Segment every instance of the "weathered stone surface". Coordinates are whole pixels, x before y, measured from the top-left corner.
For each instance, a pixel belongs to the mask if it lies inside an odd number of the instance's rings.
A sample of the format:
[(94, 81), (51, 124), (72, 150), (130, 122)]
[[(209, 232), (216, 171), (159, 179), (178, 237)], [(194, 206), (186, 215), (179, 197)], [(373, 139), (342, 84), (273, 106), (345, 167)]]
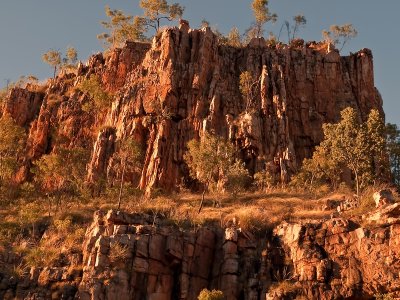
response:
[(385, 225), (387, 226), (400, 223), (400, 203), (396, 203), (391, 205), (385, 206), (381, 209), (379, 209), (365, 216), (363, 218), (369, 222), (380, 225)]
[[(338, 121), (340, 110), (350, 105), (355, 108), (364, 120), (371, 109), (376, 107), (383, 115), (381, 99), (374, 86), (372, 55), (370, 50), (365, 49), (344, 58), (332, 47), (298, 41), (290, 46), (282, 45), (267, 47), (263, 39), (254, 39), (247, 47), (237, 48), (218, 44), (218, 39), (208, 27), (200, 30), (189, 29), (188, 24), (182, 21), (180, 28), (167, 28), (155, 37), (152, 44), (128, 42), (123, 48), (114, 50), (106, 58), (100, 53), (92, 56), (85, 65), (80, 64), (76, 74), (62, 74), (55, 79), (49, 80), (43, 92), (34, 92), (32, 88), (12, 90), (1, 113), (8, 112), (20, 124), (29, 129), (25, 164), (18, 177), (20, 181), (29, 175), (30, 163), (60, 146), (71, 148), (82, 147), (91, 151), (92, 155), (88, 168), (88, 181), (93, 185), (94, 191), (101, 180), (111, 174), (114, 153), (119, 140), (128, 136), (132, 137), (142, 146), (145, 157), (142, 173), (127, 175), (127, 180), (140, 181), (140, 187), (148, 192), (156, 186), (171, 192), (183, 179), (188, 179), (188, 172), (183, 160), (184, 151), (189, 140), (198, 137), (205, 130), (213, 131), (235, 143), (251, 174), (268, 166), (275, 178), (287, 182), (305, 157), (310, 157), (314, 148), (322, 139), (322, 123)], [(92, 74), (98, 75), (107, 90), (113, 93), (113, 100), (108, 110), (96, 113), (84, 111), (81, 106), (91, 100), (75, 88)], [(246, 70), (260, 79), (253, 98), (247, 104), (240, 93), (238, 85), (240, 72)], [(53, 132), (64, 139), (52, 139)]]
[(392, 193), (391, 190), (382, 190), (375, 192), (373, 195), (374, 200), (377, 208), (387, 204), (390, 204), (394, 202), (394, 198)]

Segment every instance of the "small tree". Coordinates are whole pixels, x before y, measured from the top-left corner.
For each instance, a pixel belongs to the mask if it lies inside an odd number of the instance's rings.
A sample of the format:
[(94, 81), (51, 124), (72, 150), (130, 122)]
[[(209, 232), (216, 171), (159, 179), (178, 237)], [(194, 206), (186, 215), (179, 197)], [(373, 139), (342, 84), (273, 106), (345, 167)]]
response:
[(341, 121), (336, 124), (324, 124), (323, 128), (325, 140), (321, 144), (322, 147), (328, 151), (333, 159), (340, 163), (342, 163), (351, 170), (355, 178), (356, 192), (358, 197), (363, 183), (367, 182), (371, 174), (369, 172), (369, 150), (368, 135), (364, 127), (359, 124), (356, 111), (352, 108), (348, 107), (341, 112)]
[(200, 25), (202, 28), (206, 27), (210, 27), (210, 22), (204, 18), (203, 18)]
[(227, 171), (232, 162), (234, 155), (234, 149), (232, 145), (221, 138), (209, 133), (205, 132), (200, 141), (194, 140), (189, 141), (188, 146), (188, 151), (184, 154), (184, 159), (189, 168), (191, 177), (195, 178), (203, 184), (203, 191), (199, 211), (200, 212), (202, 208), (206, 191), (212, 186), (218, 190), (218, 184), (225, 174), (227, 174)]
[(341, 112), (341, 121), (336, 124), (323, 124), (324, 139), (314, 153), (312, 159), (307, 159), (303, 162), (303, 166), (299, 176), (306, 180), (310, 179), (311, 184), (316, 179), (320, 179), (329, 180), (334, 187), (339, 183), (341, 170), (344, 167), (348, 168), (353, 174), (358, 197), (360, 193), (360, 189), (383, 178), (388, 178), (383, 175), (388, 168), (385, 138), (385, 133), (382, 120), (379, 115), (378, 111), (372, 110), (369, 115), (368, 121), (364, 123), (360, 123), (356, 112), (353, 108), (348, 107)]
[(354, 25), (347, 23), (349, 24), (339, 25), (331, 25), (329, 31), (325, 30), (322, 31), (322, 34), (325, 41), (331, 43), (335, 45), (339, 45), (341, 44), (340, 50), (342, 50), (346, 43), (351, 39), (356, 37), (358, 33), (356, 29), (352, 26)]
[(85, 191), (84, 179), (86, 174), (86, 167), (89, 158), (89, 154), (87, 150), (80, 148), (69, 149), (60, 147), (57, 151), (43, 156), (34, 163), (33, 171), (35, 175), (35, 181), (43, 193), (47, 194), (49, 202), (49, 215), (51, 212), (51, 201), (53, 197), (57, 199), (56, 203), (58, 207), (61, 203), (61, 197), (66, 194), (75, 195), (82, 195)]
[(66, 56), (64, 61), (65, 61), (70, 64), (76, 64), (77, 60), (78, 54), (75, 48), (73, 47), (68, 47), (66, 51)]
[(308, 184), (312, 189), (316, 183), (328, 182), (335, 188), (337, 187), (340, 181), (341, 172), (341, 166), (338, 161), (333, 157), (331, 157), (330, 150), (321, 145), (322, 146), (318, 146), (313, 154), (312, 158), (308, 159), (304, 159), (303, 164), (299, 172), (293, 180), (293, 182), (303, 186)]
[(141, 0), (139, 3), (140, 7), (144, 10), (144, 16), (143, 20), (146, 27), (150, 27), (154, 29), (157, 34), (160, 27), (160, 23), (162, 19), (169, 21), (171, 21), (182, 17), (184, 11), (184, 7), (183, 7), (177, 3), (172, 4), (168, 4), (167, 0)]
[[(288, 43), (290, 43), (294, 38), (295, 40), (296, 35), (301, 27), (303, 27), (306, 25), (307, 21), (304, 15), (303, 15), (300, 14), (293, 17), (294, 25), (291, 26), (289, 22), (290, 21), (285, 21), (281, 28), (281, 29), (280, 33), (282, 32), (283, 26), (285, 26), (287, 31), (288, 37)], [(279, 38), (280, 36), (280, 34), (279, 33)]]
[(54, 78), (55, 78), (57, 70), (61, 65), (62, 60), (61, 59), (61, 52), (59, 51), (54, 50), (50, 50), (45, 53), (42, 56), (43, 61), (48, 64), (52, 67), (54, 68), (53, 77)]
[(106, 15), (110, 20), (101, 22), (102, 26), (110, 32), (103, 33), (98, 35), (97, 38), (103, 42), (107, 48), (114, 48), (119, 46), (128, 40), (136, 41), (137, 40), (142, 41), (146, 39), (144, 33), (146, 32), (145, 23), (144, 19), (140, 17), (134, 17), (127, 15), (121, 10), (112, 10), (109, 6), (105, 6), (105, 11)]
[(43, 214), (42, 207), (36, 203), (35, 202), (31, 202), (26, 205), (22, 206), (21, 206), (18, 212), (18, 217), (20, 225), (24, 227), (27, 225), (31, 226), (32, 229), (31, 234), (31, 238), (35, 238), (37, 233), (37, 229), (35, 225)]
[(255, 36), (260, 38), (263, 34), (263, 28), (266, 23), (271, 22), (275, 23), (277, 19), (277, 15), (275, 13), (271, 13), (269, 10), (268, 4), (268, 0), (253, 0), (252, 4), (252, 8), (255, 20), (255, 23), (253, 27), (255, 30)]

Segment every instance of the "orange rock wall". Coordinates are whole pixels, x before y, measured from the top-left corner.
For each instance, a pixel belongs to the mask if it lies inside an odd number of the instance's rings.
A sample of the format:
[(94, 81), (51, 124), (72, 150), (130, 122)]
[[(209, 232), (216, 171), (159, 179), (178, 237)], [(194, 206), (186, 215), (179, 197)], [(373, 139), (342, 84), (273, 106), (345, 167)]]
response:
[[(332, 48), (328, 50), (311, 43), (304, 45), (267, 47), (262, 40), (253, 40), (248, 46), (241, 48), (219, 45), (216, 37), (209, 28), (194, 30), (171, 28), (163, 31), (153, 39), (153, 44), (127, 43), (125, 47), (112, 51), (107, 57), (96, 53), (85, 65), (81, 63), (76, 74), (60, 75), (57, 79), (51, 80), (45, 93), (37, 93), (16, 89), (12, 91), (4, 109), (29, 131), (25, 177), (28, 173), (30, 163), (44, 154), (49, 153), (60, 143), (53, 135), (63, 136), (64, 147), (83, 147), (91, 150), (92, 156), (88, 169), (88, 180), (93, 181), (105, 175), (115, 148), (112, 144), (127, 136), (133, 136), (142, 146), (145, 153), (144, 165), (140, 180), (140, 187), (148, 191), (155, 186), (171, 192), (178, 184), (188, 181), (188, 172), (183, 156), (188, 140), (199, 137), (203, 130), (213, 131), (235, 143), (251, 174), (267, 167), (280, 180), (287, 181), (298, 168), (305, 157), (310, 157), (314, 148), (322, 140), (322, 123), (337, 121), (341, 110), (348, 106), (355, 107), (364, 120), (372, 107), (382, 111), (382, 101), (374, 85), (372, 53), (366, 49), (343, 58)], [(106, 89), (114, 94), (112, 106), (105, 112), (84, 112), (81, 107), (89, 99), (73, 88), (92, 74), (99, 75)], [(239, 77), (242, 71), (252, 72), (256, 82), (251, 100), (244, 99), (239, 90)], [(105, 137), (101, 130), (113, 130), (113, 135), (109, 144), (100, 141)]]

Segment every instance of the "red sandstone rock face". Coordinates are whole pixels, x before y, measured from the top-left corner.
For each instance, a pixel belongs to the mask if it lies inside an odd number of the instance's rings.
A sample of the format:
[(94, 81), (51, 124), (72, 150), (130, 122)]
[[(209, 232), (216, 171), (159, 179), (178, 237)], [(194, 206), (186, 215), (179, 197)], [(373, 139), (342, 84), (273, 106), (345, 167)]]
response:
[(18, 125), (23, 127), (28, 126), (33, 120), (37, 118), (38, 113), (44, 97), (44, 93), (31, 92), (26, 89), (18, 88), (14, 88), (11, 92), (3, 108), (3, 113), (9, 114), (15, 121)]
[[(364, 119), (372, 108), (378, 108), (382, 113), (382, 101), (374, 86), (372, 54), (366, 49), (347, 57), (341, 57), (336, 50), (319, 50), (313, 46), (279, 46), (270, 49), (257, 39), (244, 48), (236, 48), (218, 45), (216, 36), (207, 28), (200, 30), (188, 30), (187, 26), (165, 30), (155, 37), (152, 44), (129, 43), (122, 49), (117, 49), (105, 58), (100, 53), (91, 57), (86, 65), (80, 65), (76, 76), (69, 74), (60, 77), (50, 83), (45, 96), (21, 90), (15, 90), (5, 106), (18, 123), (29, 128), (28, 161), (38, 159), (41, 155), (51, 152), (58, 142), (51, 137), (54, 132), (63, 135), (68, 141), (66, 146), (73, 148), (77, 146), (93, 149), (88, 178), (92, 180), (104, 176), (113, 152), (113, 145), (101, 143), (102, 135), (97, 133), (103, 125), (115, 129), (114, 141), (132, 135), (142, 146), (146, 154), (140, 184), (141, 188), (148, 191), (156, 186), (171, 191), (183, 180), (188, 178), (187, 168), (183, 160), (187, 142), (197, 137), (205, 130), (213, 131), (236, 144), (251, 174), (268, 166), (281, 181), (286, 181), (297, 169), (304, 158), (310, 156), (314, 148), (322, 139), (322, 123), (337, 121), (341, 110), (349, 105), (355, 108)], [(106, 115), (82, 112), (81, 106), (87, 99), (83, 94), (71, 90), (91, 74), (99, 74), (106, 88), (116, 96)], [(239, 76), (242, 71), (250, 71), (259, 81), (254, 98), (247, 104), (239, 92)]]

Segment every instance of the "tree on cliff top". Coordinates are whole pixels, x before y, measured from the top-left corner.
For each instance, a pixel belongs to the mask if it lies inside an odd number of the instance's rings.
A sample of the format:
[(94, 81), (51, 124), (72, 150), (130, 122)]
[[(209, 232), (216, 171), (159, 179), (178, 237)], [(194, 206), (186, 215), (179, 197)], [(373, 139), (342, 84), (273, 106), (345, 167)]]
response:
[(144, 16), (143, 20), (145, 25), (154, 29), (156, 33), (159, 31), (160, 25), (161, 20), (165, 19), (166, 20), (171, 21), (182, 17), (185, 8), (177, 3), (170, 4), (165, 0), (141, 0), (139, 4), (144, 11)]
[(140, 17), (134, 17), (127, 15), (121, 10), (113, 10), (108, 6), (105, 7), (105, 12), (107, 16), (110, 20), (101, 22), (102, 26), (107, 29), (110, 33), (103, 33), (98, 35), (97, 38), (103, 42), (107, 48), (111, 47), (114, 48), (122, 45), (125, 41), (130, 40), (135, 41), (137, 40), (142, 41), (146, 39), (144, 34), (146, 30), (145, 25), (144, 19)]
[(53, 77), (54, 78), (55, 78), (58, 67), (61, 65), (61, 52), (59, 51), (54, 50), (50, 50), (45, 53), (42, 56), (43, 61), (50, 65), (50, 66), (54, 68)]
[(72, 69), (76, 67), (76, 64), (78, 55), (76, 49), (73, 47), (68, 47), (66, 51), (65, 56), (66, 57), (62, 58), (62, 54), (60, 51), (56, 50), (50, 50), (43, 54), (42, 56), (42, 60), (49, 65), (54, 68), (53, 77), (54, 79), (59, 68)]
[(282, 26), (280, 31), (279, 33), (278, 40), (279, 40), (282, 30), (284, 27), (285, 25), (288, 36), (288, 43), (290, 44), (291, 41), (295, 39), (296, 35), (301, 27), (303, 27), (306, 25), (307, 21), (304, 15), (300, 14), (293, 17), (294, 25), (291, 26), (289, 21), (286, 20)]
[(227, 44), (233, 47), (237, 47), (237, 48), (242, 46), (242, 43), (240, 33), (237, 27), (233, 27), (229, 33), (228, 32), (227, 40)]
[(273, 13), (270, 12), (268, 5), (268, 0), (253, 0), (252, 4), (252, 8), (255, 20), (254, 26), (253, 26), (256, 38), (257, 37), (261, 37), (263, 34), (263, 26), (270, 21), (274, 23), (277, 19), (278, 18), (277, 14)]
[(332, 25), (330, 26), (329, 31), (325, 30), (322, 31), (322, 34), (325, 41), (331, 43), (335, 45), (341, 45), (340, 49), (338, 50), (342, 50), (346, 43), (351, 39), (356, 37), (358, 33), (356, 29), (352, 26), (354, 25), (347, 23), (349, 24), (339, 25)]

